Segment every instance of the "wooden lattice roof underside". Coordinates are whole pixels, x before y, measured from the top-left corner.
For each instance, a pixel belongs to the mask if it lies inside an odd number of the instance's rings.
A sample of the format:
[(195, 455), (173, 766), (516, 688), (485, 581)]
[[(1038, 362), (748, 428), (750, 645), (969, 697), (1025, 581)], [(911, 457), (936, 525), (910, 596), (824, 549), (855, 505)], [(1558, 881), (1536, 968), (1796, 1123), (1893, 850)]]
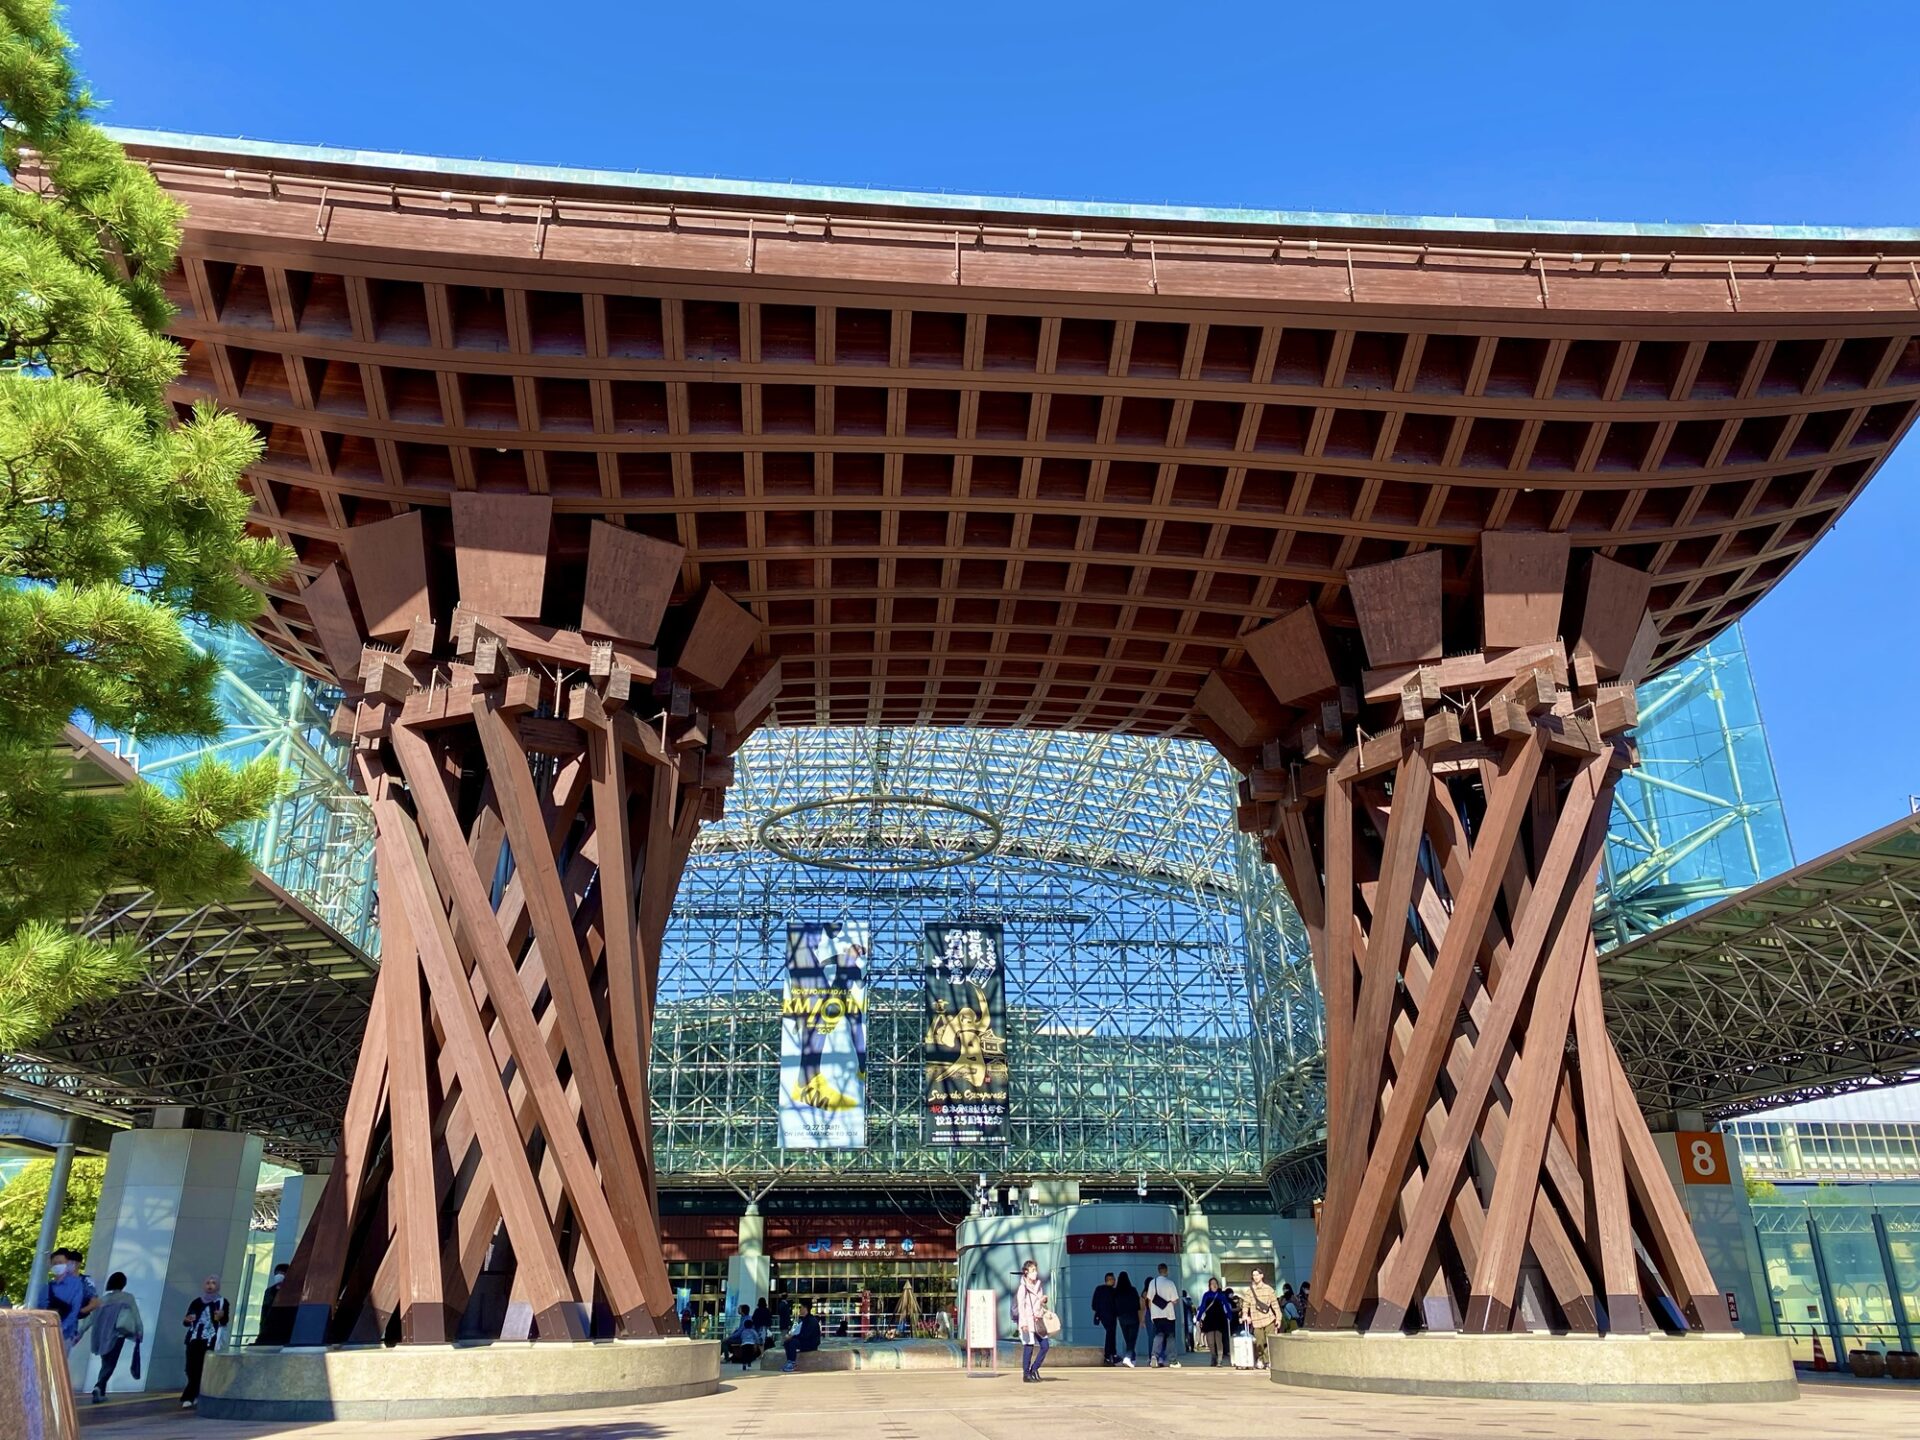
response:
[(268, 451), (252, 474), (258, 528), (292, 543), (301, 562), (260, 628), (276, 651), (314, 672), (326, 668), (298, 591), (339, 555), (340, 530), (419, 507), (444, 544), (450, 493), (552, 494), (559, 552), (584, 551), (588, 520), (601, 517), (685, 546), (684, 589), (719, 584), (765, 622), (760, 648), (784, 658), (781, 724), (978, 724), (1189, 734), (1194, 695), (1210, 670), (1240, 665), (1243, 633), (1302, 603), (1348, 626), (1347, 568), (1439, 546), (1452, 590), (1466, 592), (1483, 529), (1548, 530), (1653, 574), (1660, 665), (1691, 651), (1750, 607), (1833, 522), (1911, 424), (1920, 401), (1920, 282), (1911, 259), (1844, 242), (1680, 241), (1632, 254), (1615, 238), (1231, 230), (938, 212), (906, 216), (856, 204), (798, 213), (747, 198), (697, 209), (671, 197), (507, 181), (147, 146), (139, 152), (191, 212), (173, 330), (188, 352), (178, 403), (212, 395), (261, 427)]

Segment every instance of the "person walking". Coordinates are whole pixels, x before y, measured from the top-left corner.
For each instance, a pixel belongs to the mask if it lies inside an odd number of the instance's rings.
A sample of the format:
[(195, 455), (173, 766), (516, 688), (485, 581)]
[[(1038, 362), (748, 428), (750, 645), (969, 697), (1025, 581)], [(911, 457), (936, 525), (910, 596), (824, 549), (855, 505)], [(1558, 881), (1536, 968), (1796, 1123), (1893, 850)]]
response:
[(144, 1326), (135, 1298), (126, 1291), (126, 1275), (115, 1271), (108, 1279), (106, 1292), (85, 1322), (91, 1326), (90, 1351), (99, 1361), (99, 1371), (91, 1393), (92, 1404), (104, 1402), (108, 1384), (116, 1369), (124, 1346), (130, 1339), (135, 1347), (131, 1371), (134, 1378), (140, 1378), (139, 1348), (144, 1338)]
[(1179, 1309), (1180, 1292), (1168, 1275), (1168, 1266), (1162, 1263), (1142, 1294), (1143, 1315), (1151, 1324), (1150, 1364), (1152, 1368), (1178, 1367), (1180, 1362), (1169, 1360), (1168, 1352), (1176, 1326)]
[(181, 1395), (181, 1409), (197, 1408), (206, 1355), (217, 1345), (220, 1333), (231, 1324), (231, 1306), (222, 1294), (220, 1276), (208, 1275), (203, 1282), (202, 1293), (191, 1301), (183, 1318), (183, 1325), (187, 1332), (185, 1362), (187, 1381)]
[(819, 1321), (813, 1316), (811, 1302), (803, 1299), (798, 1306), (798, 1322), (786, 1339), (784, 1346), (786, 1361), (782, 1368), (782, 1373), (793, 1373), (797, 1368), (797, 1359), (800, 1354), (818, 1351), (821, 1341), (821, 1329)]
[(761, 1297), (754, 1308), (751, 1316), (753, 1328), (761, 1332), (764, 1341), (770, 1330), (772, 1318), (772, 1314), (766, 1297)]
[(1091, 1304), (1094, 1321), (1103, 1331), (1103, 1365), (1114, 1366), (1117, 1362), (1115, 1327), (1117, 1319), (1114, 1308), (1114, 1272), (1107, 1272), (1102, 1282), (1093, 1293)]
[(1281, 1311), (1281, 1334), (1288, 1334), (1300, 1328), (1302, 1321), (1300, 1298), (1289, 1285), (1282, 1296)]
[(1182, 1339), (1182, 1348), (1188, 1352), (1196, 1351), (1199, 1347), (1195, 1325), (1196, 1311), (1195, 1304), (1189, 1292), (1182, 1288), (1180, 1299), (1182, 1315), (1180, 1334)]
[(1247, 1317), (1252, 1330), (1256, 1365), (1266, 1365), (1268, 1358), (1268, 1343), (1282, 1322), (1280, 1296), (1266, 1280), (1262, 1269), (1254, 1268), (1247, 1296)]
[(1127, 1272), (1121, 1271), (1115, 1284), (1112, 1303), (1121, 1334), (1122, 1348), (1117, 1363), (1126, 1368), (1134, 1368), (1140, 1328), (1142, 1307), (1140, 1296)]
[(52, 1311), (58, 1316), (63, 1342), (70, 1351), (78, 1341), (82, 1319), (99, 1305), (98, 1293), (90, 1278), (85, 1275), (81, 1252), (60, 1247), (51, 1253), (48, 1277), (42, 1288), (36, 1308)]
[(1029, 1259), (1023, 1265), (1014, 1298), (1014, 1314), (1022, 1345), (1023, 1363), (1023, 1383), (1039, 1383), (1039, 1372), (1051, 1344), (1051, 1335), (1048, 1298), (1036, 1261)]
[(1226, 1356), (1227, 1340), (1231, 1327), (1231, 1312), (1230, 1303), (1218, 1277), (1211, 1277), (1199, 1304), (1197, 1325), (1212, 1366), (1218, 1367)]

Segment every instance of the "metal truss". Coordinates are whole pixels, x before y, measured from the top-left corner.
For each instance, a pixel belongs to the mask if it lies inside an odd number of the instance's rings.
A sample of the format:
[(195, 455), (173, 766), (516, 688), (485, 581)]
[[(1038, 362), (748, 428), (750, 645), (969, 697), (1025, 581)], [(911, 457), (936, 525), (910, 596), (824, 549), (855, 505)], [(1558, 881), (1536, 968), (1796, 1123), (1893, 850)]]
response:
[(1247, 936), (1247, 983), (1253, 1015), (1254, 1057), (1263, 1150), (1270, 1182), (1277, 1168), (1295, 1167), (1303, 1157), (1323, 1176), (1326, 1115), (1324, 1010), (1312, 966), (1309, 939), (1290, 897), (1253, 837), (1236, 833), (1234, 857), (1243, 922)]
[(258, 882), (245, 894), (198, 907), (160, 905), (145, 891), (122, 891), (105, 896), (77, 928), (91, 936), (132, 940), (149, 963), (139, 980), (110, 1000), (73, 1011), (31, 1051), (6, 1058), (7, 1072), (135, 1113), (159, 1104), (191, 1105), (216, 1126), (259, 1133), (278, 1157), (305, 1161), (331, 1155), (372, 990), (367, 957), (270, 882)]
[[(726, 819), (704, 828), (695, 854), (750, 846), (757, 821), (781, 808), (819, 798), (867, 794), (926, 795), (970, 804), (999, 818), (1005, 830), (998, 856), (1170, 879), (1192, 888), (1230, 890), (1236, 885), (1233, 771), (1210, 747), (1192, 741), (1115, 735), (945, 727), (920, 729), (886, 728), (781, 729), (761, 732), (742, 752)], [(860, 810), (837, 817), (839, 843), (856, 848), (873, 841), (861, 828)]]
[[(742, 751), (727, 818), (704, 831), (682, 883), (664, 947), (653, 1071), (658, 1158), (664, 1175), (681, 1182), (800, 1175), (814, 1183), (916, 1176), (971, 1184), (973, 1175), (1069, 1174), (1130, 1184), (1137, 1175), (1254, 1179), (1261, 1163), (1246, 950), (1279, 934), (1248, 935), (1235, 867), (1232, 772), (1206, 746), (1167, 739), (952, 730), (780, 730), (758, 736)], [(781, 970), (787, 921), (845, 918), (871, 926), (875, 958), (868, 970), (868, 1147), (857, 1151), (780, 1151), (776, 1120)], [(933, 1149), (923, 1145), (921, 934), (926, 924), (963, 918), (1005, 925), (1009, 1047), (1013, 1076), (1012, 1143), (1001, 1149)], [(930, 871), (859, 875), (792, 864), (750, 844), (754, 826), (768, 811), (819, 797), (906, 792), (937, 795), (985, 810), (1002, 820), (1006, 838), (991, 858)], [(836, 854), (872, 840), (853, 825), (834, 838)]]
[(174, 772), (204, 758), (218, 758), (237, 765), (267, 754), (293, 778), (289, 793), (238, 838), (256, 866), (362, 950), (376, 948), (372, 880), (372, 821), (365, 800), (352, 792), (345, 777), (346, 747), (328, 732), (339, 693), (288, 667), (246, 631), (193, 630), (192, 643), (221, 662), (214, 695), (227, 727), (215, 740), (152, 740), (107, 729), (80, 717), (81, 727), (150, 782), (165, 787)]
[(1643, 1104), (1653, 1110), (1698, 1110), (1716, 1118), (1910, 1078), (1920, 1065), (1920, 817), (1913, 816), (1610, 954), (1604, 962), (1609, 1020), (1621, 1056)]
[[(292, 1162), (331, 1156), (371, 995), (374, 964), (358, 946), (257, 869), (237, 892), (202, 905), (162, 904), (144, 890), (122, 887), (103, 896), (73, 927), (86, 935), (130, 941), (147, 963), (138, 980), (109, 999), (73, 1010), (31, 1050), (0, 1057), (0, 1085), (33, 1086), (66, 1109), (128, 1123), (159, 1105), (196, 1108), (214, 1125), (260, 1133), (273, 1153)], [(69, 789), (105, 791), (130, 784), (135, 774), (132, 764), (74, 725), (50, 760), (63, 766)]]

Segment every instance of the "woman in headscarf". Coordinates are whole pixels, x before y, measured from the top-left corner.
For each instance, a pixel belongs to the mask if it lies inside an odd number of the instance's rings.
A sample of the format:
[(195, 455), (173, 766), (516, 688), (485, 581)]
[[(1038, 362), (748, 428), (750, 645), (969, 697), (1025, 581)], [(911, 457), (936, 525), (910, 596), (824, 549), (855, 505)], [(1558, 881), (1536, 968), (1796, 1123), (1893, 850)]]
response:
[(1031, 1383), (1040, 1381), (1039, 1371), (1051, 1344), (1046, 1322), (1048, 1299), (1036, 1261), (1029, 1259), (1024, 1263), (1014, 1299), (1015, 1318), (1023, 1348), (1023, 1382)]

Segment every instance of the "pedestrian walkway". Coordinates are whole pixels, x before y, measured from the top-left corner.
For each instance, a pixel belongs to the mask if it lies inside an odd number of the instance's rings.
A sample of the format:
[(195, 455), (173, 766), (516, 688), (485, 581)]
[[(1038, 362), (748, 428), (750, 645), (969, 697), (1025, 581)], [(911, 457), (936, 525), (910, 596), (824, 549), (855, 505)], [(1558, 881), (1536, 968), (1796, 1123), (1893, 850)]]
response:
[(835, 1440), (1015, 1440), (1037, 1432), (1118, 1440), (1219, 1440), (1220, 1435), (1286, 1435), (1291, 1440), (1378, 1436), (1528, 1440), (1744, 1440), (1767, 1431), (1790, 1431), (1797, 1440), (1877, 1440), (1884, 1436), (1920, 1434), (1920, 1389), (1849, 1381), (1808, 1383), (1800, 1401), (1786, 1406), (1615, 1406), (1451, 1401), (1282, 1389), (1260, 1372), (1186, 1368), (1163, 1372), (1095, 1368), (1048, 1372), (1041, 1386), (1022, 1386), (1016, 1370), (975, 1378), (950, 1372), (859, 1372), (785, 1376), (773, 1373), (728, 1374), (718, 1395), (663, 1405), (511, 1417), (296, 1425), (196, 1424), (177, 1413), (122, 1421), (108, 1428), (116, 1440), (208, 1433), (226, 1440), (338, 1440), (471, 1440), (491, 1436), (549, 1440), (776, 1440), (795, 1435), (830, 1435)]

